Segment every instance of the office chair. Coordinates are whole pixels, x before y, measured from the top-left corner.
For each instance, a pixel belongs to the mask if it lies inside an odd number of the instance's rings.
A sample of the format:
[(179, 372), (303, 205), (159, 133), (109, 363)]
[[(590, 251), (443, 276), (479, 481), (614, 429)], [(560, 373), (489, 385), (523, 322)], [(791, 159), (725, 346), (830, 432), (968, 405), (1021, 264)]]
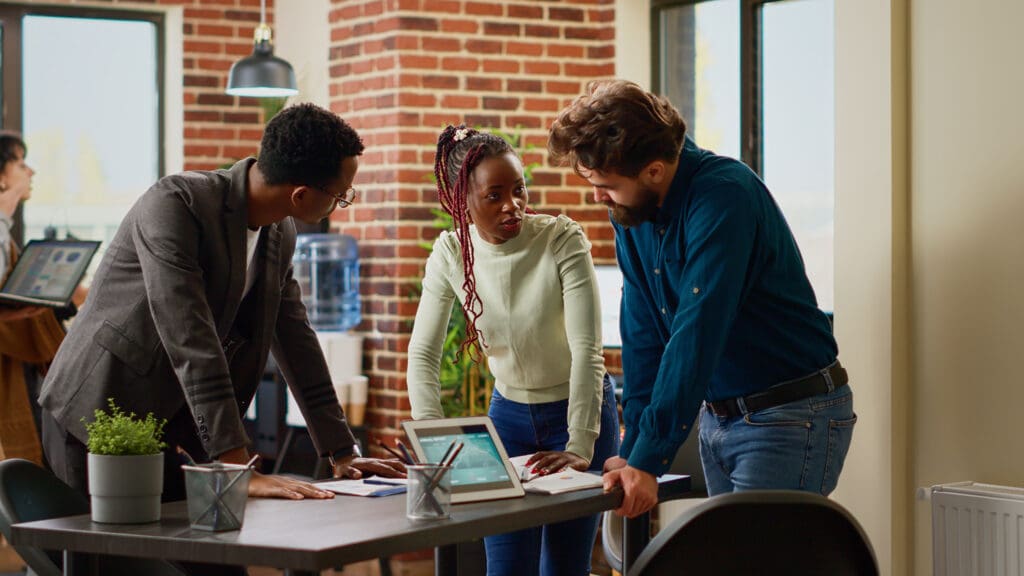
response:
[[(50, 472), (29, 461), (21, 459), (7, 459), (0, 461), (0, 533), (10, 541), (12, 524), (89, 513), (89, 502), (83, 495), (63, 482)], [(169, 563), (157, 560), (108, 556), (99, 556), (100, 573), (132, 575), (143, 574), (150, 576), (184, 576), (182, 572)], [(14, 546), (15, 550), (28, 565), (31, 571), (40, 576), (61, 576), (63, 572), (62, 551), (50, 551), (24, 546)]]
[[(671, 506), (671, 513), (668, 506), (658, 508), (659, 515), (668, 513), (668, 517), (659, 516), (659, 522), (664, 526), (674, 517), (684, 500), (687, 508), (697, 504), (708, 497), (701, 459), (699, 453), (699, 418), (697, 418), (687, 439), (679, 449), (667, 473), (689, 475), (691, 479), (691, 490), (689, 494)], [(612, 511), (605, 511), (602, 516), (601, 533), (602, 549), (606, 563), (617, 572), (622, 573), (623, 520)]]
[(794, 491), (759, 490), (726, 494), (709, 498), (706, 502), (684, 513), (660, 532), (640, 554), (627, 576), (638, 576), (726, 574), (734, 576), (784, 574), (792, 576), (826, 575), (833, 576), (879, 576), (876, 559), (865, 533), (849, 512), (836, 503), (818, 494)]

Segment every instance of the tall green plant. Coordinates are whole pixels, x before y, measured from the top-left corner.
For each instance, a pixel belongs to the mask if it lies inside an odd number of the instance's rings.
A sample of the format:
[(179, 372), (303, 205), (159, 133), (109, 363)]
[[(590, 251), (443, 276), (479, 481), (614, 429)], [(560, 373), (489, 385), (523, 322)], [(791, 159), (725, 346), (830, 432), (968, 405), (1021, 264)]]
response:
[[(494, 379), (487, 366), (486, 357), (474, 350), (468, 350), (460, 356), (459, 349), (466, 336), (466, 321), (457, 299), (453, 306), (442, 350), (439, 378), (441, 389), (441, 400), (444, 413), (449, 417), (481, 414), (486, 412)], [(522, 145), (523, 139), (519, 126), (513, 134), (492, 128), (488, 131), (502, 138), (521, 156), (535, 148), (532, 144)], [(454, 230), (454, 219), (442, 209), (435, 208), (431, 210), (435, 217), (432, 227), (443, 230)], [(524, 163), (524, 179), (527, 185), (531, 184), (533, 170), (539, 166), (539, 162)], [(412, 296), (417, 297), (422, 291), (422, 284), (418, 283)], [(425, 242), (420, 245), (429, 252), (433, 246), (430, 242)], [(472, 356), (482, 357), (480, 364), (473, 361)], [(435, 182), (434, 174), (424, 177)]]

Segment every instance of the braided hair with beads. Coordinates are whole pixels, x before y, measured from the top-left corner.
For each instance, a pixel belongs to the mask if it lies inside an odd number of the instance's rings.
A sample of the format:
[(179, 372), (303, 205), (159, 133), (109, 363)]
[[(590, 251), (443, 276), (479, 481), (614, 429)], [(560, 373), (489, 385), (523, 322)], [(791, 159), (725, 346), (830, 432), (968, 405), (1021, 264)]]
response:
[(487, 346), (477, 328), (477, 322), (483, 311), (483, 305), (477, 292), (474, 270), (474, 253), (470, 230), (470, 219), (468, 205), (471, 175), (482, 160), (515, 151), (503, 138), (462, 125), (456, 126), (448, 125), (438, 138), (434, 170), (437, 183), (439, 200), (445, 212), (452, 217), (456, 236), (460, 246), (464, 275), (463, 290), (465, 294), (462, 309), (466, 322), (466, 339), (460, 344), (459, 355), (468, 350), (474, 360), (479, 361), (479, 352), (473, 345), (477, 343), (483, 347)]

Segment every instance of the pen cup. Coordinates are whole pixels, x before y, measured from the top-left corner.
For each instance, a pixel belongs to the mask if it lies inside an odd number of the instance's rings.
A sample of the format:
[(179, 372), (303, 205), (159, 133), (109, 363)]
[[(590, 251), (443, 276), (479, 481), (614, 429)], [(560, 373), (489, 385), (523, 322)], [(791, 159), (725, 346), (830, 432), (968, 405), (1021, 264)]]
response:
[(451, 484), (450, 467), (434, 464), (406, 465), (408, 480), (406, 514), (409, 519), (416, 520), (444, 519), (450, 517), (451, 499)]
[(244, 517), (245, 506), (248, 496), (248, 487), (252, 472), (252, 468), (242, 465), (215, 463), (214, 464), (184, 465), (187, 502), (190, 524), (193, 529), (212, 531), (240, 530)]

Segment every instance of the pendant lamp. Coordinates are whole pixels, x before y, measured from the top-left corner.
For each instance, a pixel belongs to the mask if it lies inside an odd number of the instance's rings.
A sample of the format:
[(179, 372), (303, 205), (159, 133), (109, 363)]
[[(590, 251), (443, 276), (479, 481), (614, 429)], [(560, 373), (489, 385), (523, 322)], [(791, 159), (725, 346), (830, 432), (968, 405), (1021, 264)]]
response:
[(233, 96), (262, 97), (287, 97), (298, 93), (294, 71), (291, 65), (286, 61), (273, 55), (272, 32), (265, 20), (265, 0), (261, 0), (261, 16), (259, 26), (255, 29), (253, 54), (238, 61), (230, 69), (226, 93)]

